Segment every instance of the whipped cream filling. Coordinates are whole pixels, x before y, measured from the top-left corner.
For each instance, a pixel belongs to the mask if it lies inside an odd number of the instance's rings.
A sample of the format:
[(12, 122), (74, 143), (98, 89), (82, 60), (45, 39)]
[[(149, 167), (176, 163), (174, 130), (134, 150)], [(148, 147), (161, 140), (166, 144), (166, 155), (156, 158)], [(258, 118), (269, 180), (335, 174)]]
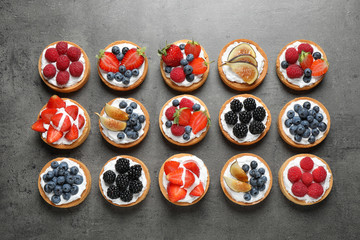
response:
[[(243, 43), (246, 43), (250, 45), (255, 52), (256, 56), (256, 60), (258, 64), (257, 68), (258, 70), (259, 76), (260, 76), (263, 70), (265, 62), (265, 59), (258, 50), (256, 46), (252, 44), (245, 42), (234, 42), (234, 43), (228, 46), (221, 58), (222, 63), (224, 63), (228, 61), (228, 55), (229, 57), (231, 51), (237, 46)], [(242, 83), (246, 83), (241, 77), (234, 72), (232, 70), (229, 65), (223, 65), (222, 68), (225, 75), (228, 80), (232, 82)]]
[[(191, 161), (195, 161), (200, 171), (199, 177), (197, 177), (194, 173), (195, 180), (193, 184), (189, 187), (187, 188), (181, 187), (187, 190), (186, 196), (182, 199), (177, 202), (182, 202), (191, 203), (193, 202), (201, 196), (191, 196), (190, 194), (193, 189), (200, 184), (200, 181), (203, 185), (205, 191), (206, 187), (207, 189), (208, 172), (206, 167), (203, 161), (199, 158), (194, 155), (190, 155), (192, 156), (187, 156), (172, 158), (171, 161), (175, 161), (180, 163), (179, 168), (183, 168), (184, 169), (183, 173), (182, 178), (183, 183), (185, 183), (185, 179), (186, 169), (184, 166), (185, 163)], [(162, 181), (163, 185), (166, 190), (169, 182), (166, 178), (166, 176), (165, 172), (164, 172)]]

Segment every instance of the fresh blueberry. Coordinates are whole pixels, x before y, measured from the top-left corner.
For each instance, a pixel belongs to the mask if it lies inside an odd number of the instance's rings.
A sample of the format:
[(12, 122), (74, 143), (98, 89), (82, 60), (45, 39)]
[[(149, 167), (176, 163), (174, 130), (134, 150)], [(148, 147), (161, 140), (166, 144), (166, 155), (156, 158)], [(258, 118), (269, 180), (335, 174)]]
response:
[(190, 75), (193, 71), (193, 67), (189, 65), (187, 65), (183, 68), (185, 75)]
[(50, 181), (47, 179), (47, 175), (45, 174), (44, 173), (42, 177), (45, 182), (46, 182)]
[(65, 172), (65, 170), (61, 168), (58, 168), (58, 176), (64, 176)]
[(295, 112), (300, 112), (298, 111), (302, 108), (300, 104), (295, 104), (294, 107)]
[(287, 61), (283, 61), (281, 62), (281, 66), (283, 69), (287, 69), (287, 68), (289, 65)]
[(125, 136), (124, 132), (120, 132), (117, 134), (117, 138), (120, 140), (124, 139), (125, 137)]
[(134, 118), (130, 118), (129, 121), (131, 125), (131, 126), (135, 126), (137, 123), (137, 119)]
[(264, 183), (259, 189), (259, 191), (264, 191), (266, 186), (265, 185)]
[(314, 106), (313, 109), (316, 113), (318, 113), (320, 109), (318, 106)]
[(118, 71), (115, 75), (115, 80), (119, 82), (120, 82), (124, 79), (124, 75), (119, 72)]
[(110, 81), (114, 79), (115, 75), (113, 72), (108, 72), (107, 75), (107, 79)]
[(56, 185), (56, 182), (52, 181), (50, 181), (45, 185), (49, 185), (48, 186), (51, 190), (55, 190), (54, 189)]
[(74, 184), (74, 181), (75, 179), (73, 175), (70, 175), (66, 177), (66, 183), (70, 184)]
[(77, 194), (79, 190), (78, 186), (74, 185), (73, 186), (72, 184), (71, 189), (70, 191), (71, 195), (76, 195)]
[(314, 60), (320, 59), (322, 57), (320, 52), (314, 52), (313, 55)]
[(243, 163), (242, 168), (246, 174), (248, 172), (250, 167), (248, 166), (250, 165), (244, 164)]
[(258, 165), (259, 164), (255, 161), (251, 161), (250, 165), (251, 167), (251, 169), (256, 169)]
[(63, 193), (62, 196), (64, 199), (65, 200), (69, 200), (71, 196), (71, 193), (67, 192), (68, 193)]
[(306, 119), (306, 118), (308, 115), (308, 110), (305, 108), (301, 108), (298, 113), (301, 119)]
[(256, 170), (255, 169), (255, 174), (254, 178), (256, 178), (257, 179), (261, 177), (261, 174)]
[(289, 128), (292, 124), (292, 119), (289, 119), (285, 120), (285, 126)]
[(127, 47), (125, 47), (122, 49), (122, 53), (125, 55), (129, 50), (129, 48)]
[(310, 77), (304, 76), (303, 78), (303, 82), (308, 83), (310, 83), (311, 79), (311, 75)]
[(137, 120), (138, 118), (138, 114), (134, 113), (133, 112), (130, 116), (130, 118), (133, 118)]
[(168, 73), (170, 73), (172, 69), (172, 67), (168, 66), (165, 67), (165, 72)]
[(188, 65), (188, 61), (186, 59), (182, 59), (180, 62), (181, 65), (184, 66)]
[(137, 103), (133, 102), (131, 104), (130, 102), (130, 107), (132, 107), (134, 109), (138, 108), (137, 107)]
[(262, 180), (265, 184), (267, 181), (267, 177), (265, 176), (263, 176), (259, 179), (263, 179)]
[(301, 118), (299, 116), (295, 116), (292, 120), (292, 123), (295, 125), (299, 125), (301, 122)]
[(117, 46), (113, 46), (112, 49), (112, 53), (116, 55), (120, 53), (120, 48)]
[(183, 43), (179, 45), (180, 50), (184, 50), (186, 45), (186, 44)]
[(324, 122), (320, 122), (318, 126), (318, 129), (322, 132), (324, 132), (326, 130), (327, 126)]
[(256, 185), (257, 187), (257, 178), (256, 180), (253, 176), (250, 180), (250, 185), (255, 187)]
[(81, 184), (83, 181), (83, 177), (80, 175), (75, 175), (74, 179), (74, 183), (77, 185)]
[(132, 114), (133, 112), (133, 108), (129, 106), (129, 107), (126, 108), (126, 113), (128, 114)]
[(194, 59), (194, 55), (193, 54), (189, 54), (186, 56), (186, 60), (189, 62), (193, 61)]
[(256, 188), (253, 187), (250, 191), (250, 194), (255, 197), (256, 196), (260, 193), (259, 192)]
[(192, 108), (194, 112), (195, 111), (199, 111), (201, 107), (200, 104), (196, 103), (195, 103)]
[(139, 136), (138, 132), (134, 132), (131, 137), (131, 139), (135, 139), (134, 140), (138, 138)]
[(123, 65), (119, 66), (119, 72), (123, 74), (125, 73), (126, 69), (127, 68)]
[(179, 104), (179, 100), (176, 99), (172, 101), (172, 105), (175, 107), (177, 107)]
[(64, 176), (65, 178), (70, 175), (70, 172), (69, 171), (65, 171)]
[(55, 183), (55, 185), (57, 181), (57, 177), (54, 177), (51, 181)]
[(62, 193), (62, 186), (58, 185), (56, 185), (54, 189), (54, 193), (55, 195), (60, 196)]
[(190, 135), (188, 133), (184, 133), (183, 136), (184, 141), (185, 140), (189, 140), (190, 139)]
[(116, 55), (116, 58), (120, 61), (124, 58), (124, 54), (120, 53)]
[(140, 130), (142, 126), (141, 123), (138, 122), (138, 124), (137, 122), (135, 126), (133, 126), (133, 130), (135, 131), (139, 131)]
[(296, 142), (301, 142), (302, 136), (301, 136), (297, 134), (295, 134), (294, 139)]
[(54, 172), (52, 171), (48, 171), (46, 174), (46, 176), (47, 180), (51, 180), (54, 176)]
[(71, 187), (70, 184), (65, 184), (62, 186), (62, 190), (65, 194), (66, 193), (70, 192)]
[(63, 185), (65, 182), (65, 177), (63, 176), (59, 176), (57, 179), (57, 183), (55, 184), (59, 185)]
[(311, 109), (308, 111), (310, 116), (311, 114), (314, 118), (316, 116), (316, 112), (312, 109)]
[(188, 82), (192, 82), (194, 80), (195, 76), (194, 74), (188, 74), (190, 75), (186, 75), (186, 79)]
[(305, 127), (303, 125), (299, 125), (296, 131), (297, 134), (301, 136), (305, 131)]
[(132, 76), (136, 76), (135, 77), (139, 75), (139, 70), (137, 69), (133, 69), (132, 72)]
[(193, 129), (189, 126), (186, 126), (185, 129), (185, 133), (190, 134), (190, 133), (192, 130)]
[(47, 193), (51, 193), (52, 192), (52, 188), (51, 190), (48, 184), (45, 184), (44, 189), (45, 192)]
[(309, 77), (311, 77), (311, 74), (312, 72), (310, 68), (306, 68), (304, 71), (304, 76)]
[(68, 166), (67, 162), (61, 162), (59, 166), (60, 169), (64, 169), (65, 171), (68, 170)]
[(312, 130), (312, 134), (314, 137), (318, 136), (320, 132), (319, 133), (319, 129), (316, 128)]
[(250, 201), (251, 199), (251, 195), (249, 193), (245, 193), (244, 196), (244, 200), (246, 201)]
[(308, 138), (310, 136), (311, 132), (311, 130), (310, 129), (306, 129), (304, 133), (303, 132), (303, 137), (306, 138)]
[(292, 125), (289, 130), (291, 135), (295, 135), (296, 129), (297, 131), (298, 126), (294, 125)]
[(287, 117), (290, 119), (291, 119), (295, 116), (295, 112), (293, 110), (289, 110), (287, 113)]
[(313, 122), (314, 118), (314, 116), (312, 115), (310, 115), (310, 111), (311, 111), (310, 109), (309, 114), (307, 117), (307, 121), (310, 123)]
[(128, 132), (132, 130), (130, 126), (129, 128), (128, 125), (124, 130), (124, 132), (127, 136), (128, 134)]
[(310, 124), (311, 125), (309, 125), (311, 129), (313, 129), (317, 128), (319, 123), (318, 122), (315, 118)]
[(315, 117), (315, 118), (318, 122), (322, 122), (323, 120), (323, 115), (321, 113), (317, 113)]
[(128, 85), (130, 83), (130, 79), (128, 77), (124, 77), (122, 82), (124, 85)]
[(303, 122), (302, 120), (300, 124), (305, 127), (305, 129), (309, 128), (309, 122), (307, 120), (303, 120)]
[(130, 78), (132, 75), (132, 71), (130, 70), (126, 70), (124, 74), (124, 76)]
[(308, 139), (308, 142), (311, 144), (315, 142), (315, 137), (311, 135)]
[(56, 161), (52, 161), (54, 162), (51, 162), (51, 168), (56, 169), (59, 165), (60, 164)]
[(265, 169), (263, 168), (259, 168), (258, 171), (262, 176), (265, 172)]
[(122, 109), (127, 107), (127, 103), (125, 101), (121, 101), (119, 105), (120, 108)]
[(132, 130), (128, 130), (130, 131), (125, 131), (125, 133), (128, 138), (132, 138), (132, 136), (136, 133)]
[(138, 119), (140, 123), (144, 123), (145, 121), (145, 116), (144, 115), (140, 115)]
[(259, 188), (263, 186), (265, 183), (261, 178), (257, 180), (257, 187), (259, 187)]
[(172, 123), (169, 119), (168, 121), (166, 121), (165, 125), (168, 129), (169, 128), (172, 126)]
[(255, 177), (255, 172), (256, 174), (255, 169), (252, 169), (249, 171), (249, 175), (253, 177)]
[(303, 103), (303, 107), (309, 110), (311, 107), (311, 103), (308, 101), (307, 101)]
[(76, 175), (79, 171), (78, 167), (74, 166), (70, 168), (70, 174), (72, 175)]
[(61, 199), (60, 196), (56, 195), (53, 195), (51, 198), (51, 202), (55, 204), (56, 204), (60, 203)]

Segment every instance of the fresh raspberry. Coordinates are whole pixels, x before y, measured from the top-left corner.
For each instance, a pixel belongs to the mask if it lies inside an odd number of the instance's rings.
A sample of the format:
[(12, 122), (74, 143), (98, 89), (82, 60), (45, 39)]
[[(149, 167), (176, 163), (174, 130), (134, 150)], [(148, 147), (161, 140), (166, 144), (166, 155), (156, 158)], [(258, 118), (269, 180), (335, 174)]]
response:
[(181, 136), (183, 135), (185, 131), (185, 127), (180, 125), (174, 124), (172, 124), (171, 129), (172, 134), (175, 136)]
[(191, 99), (186, 98), (182, 98), (179, 104), (180, 109), (181, 108), (188, 107), (189, 109), (193, 109), (192, 108), (194, 104), (193, 101), (189, 100)]
[(291, 189), (292, 193), (296, 196), (298, 197), (302, 197), (306, 195), (308, 191), (307, 187), (300, 181), (299, 181), (295, 183), (294, 183)]
[(311, 171), (314, 165), (314, 164), (313, 160), (309, 157), (304, 157), (300, 162), (300, 166), (303, 170), (309, 172), (307, 171)]
[(65, 55), (60, 55), (57, 60), (56, 65), (56, 66), (59, 71), (65, 71), (69, 66), (70, 62), (69, 58)]
[(59, 57), (59, 55), (56, 49), (54, 48), (48, 48), (45, 53), (45, 58), (50, 62), (56, 62), (58, 57)]
[(56, 44), (56, 49), (59, 55), (67, 54), (66, 53), (68, 49), (68, 45), (67, 42), (61, 41)]
[(52, 64), (48, 64), (44, 67), (43, 71), (43, 75), (48, 79), (49, 79), (53, 78), (56, 74), (56, 69), (54, 65)]
[(176, 108), (173, 106), (169, 107), (165, 112), (165, 115), (168, 120), (173, 121), (174, 119), (174, 115), (176, 111)]
[(308, 186), (312, 183), (313, 179), (313, 177), (311, 173), (307, 172), (306, 172), (302, 174), (301, 181), (307, 186)]
[(184, 81), (185, 79), (185, 74), (182, 68), (180, 67), (176, 67), (171, 70), (170, 75), (171, 80), (173, 80), (175, 82), (180, 83)]
[(324, 181), (326, 179), (327, 173), (325, 169), (321, 166), (319, 167), (314, 170), (313, 170), (312, 174), (315, 182), (319, 183)]
[(286, 61), (290, 64), (293, 64), (297, 62), (298, 58), (299, 54), (298, 56), (298, 51), (294, 48), (288, 48), (285, 53), (285, 57)]
[(323, 194), (324, 190), (322, 186), (318, 183), (312, 183), (308, 188), (308, 195), (313, 198), (316, 199), (318, 198)]
[(68, 83), (70, 75), (68, 71), (59, 71), (56, 77), (56, 82), (60, 85), (66, 85), (64, 84)]
[(81, 55), (81, 50), (78, 48), (74, 47), (70, 47), (67, 51), (67, 55), (72, 62), (78, 61)]
[(303, 70), (299, 65), (293, 64), (289, 66), (286, 70), (286, 72), (289, 78), (300, 78), (303, 74)]
[(301, 179), (302, 173), (300, 168), (296, 166), (291, 167), (288, 171), (288, 177), (289, 181), (293, 183), (299, 181)]
[(306, 52), (310, 52), (311, 54), (313, 53), (313, 49), (311, 45), (307, 43), (303, 43), (299, 45), (298, 48), (298, 54), (301, 54), (302, 51)]
[(83, 64), (81, 62), (77, 61), (76, 62), (72, 62), (69, 67), (70, 74), (74, 77), (80, 77), (83, 71)]

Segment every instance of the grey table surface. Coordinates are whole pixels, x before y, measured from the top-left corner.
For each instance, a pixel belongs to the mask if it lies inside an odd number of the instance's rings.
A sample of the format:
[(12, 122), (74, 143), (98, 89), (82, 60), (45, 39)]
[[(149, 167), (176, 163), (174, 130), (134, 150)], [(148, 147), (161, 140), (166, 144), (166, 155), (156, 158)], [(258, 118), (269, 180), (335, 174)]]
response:
[[(136, 1), (8, 1), (2, 0), (0, 4), (0, 52), (1, 110), (0, 213), (0, 231), (2, 239), (118, 239), (200, 239), (305, 239), (358, 239), (360, 214), (359, 160), (360, 150), (359, 140), (360, 118), (359, 98), (360, 76), (359, 64), (360, 60), (360, 4), (359, 0), (283, 1)], [(185, 38), (195, 39), (203, 45), (211, 60), (217, 60), (218, 54), (225, 44), (234, 39), (245, 38), (256, 41), (266, 52), (269, 62), (268, 73), (263, 83), (250, 93), (260, 97), (271, 111), (273, 122), (269, 132), (263, 140), (249, 147), (241, 147), (231, 144), (222, 136), (217, 119), (220, 108), (225, 101), (238, 93), (224, 85), (218, 75), (216, 63), (212, 63), (207, 83), (193, 93), (208, 105), (213, 122), (206, 138), (195, 146), (183, 148), (172, 145), (163, 138), (158, 126), (158, 115), (163, 104), (169, 99), (179, 93), (169, 88), (161, 78), (157, 50), (169, 42)], [(73, 150), (57, 150), (45, 144), (30, 128), (41, 108), (53, 94), (74, 99), (84, 106), (91, 115), (91, 133), (83, 145)], [(277, 172), (284, 161), (293, 155), (308, 152), (314, 154), (326, 160), (333, 171), (334, 185), (330, 195), (321, 203), (306, 207), (298, 206), (287, 200), (280, 191), (277, 179)], [(245, 152), (257, 154), (266, 160), (272, 170), (274, 182), (270, 195), (261, 203), (251, 207), (241, 207), (230, 202), (222, 192), (219, 181), (220, 172), (225, 162), (233, 155)], [(40, 196), (37, 187), (38, 174), (46, 162), (60, 156), (76, 158), (85, 163), (91, 172), (93, 185), (90, 194), (82, 204), (72, 209), (57, 209), (47, 204)], [(277, 131), (276, 120), (281, 109), (288, 101), (300, 96), (311, 96), (323, 103), (330, 113), (332, 122), (329, 136), (317, 147), (307, 150), (296, 149), (289, 146), (281, 139)], [(77, 92), (66, 94), (59, 94), (48, 88), (40, 79), (37, 68), (38, 58), (43, 48), (50, 43), (59, 40), (67, 40), (77, 43), (86, 51), (91, 63), (91, 75), (87, 84)], [(208, 193), (198, 204), (190, 207), (177, 207), (166, 201), (159, 190), (158, 173), (163, 162), (171, 155), (182, 152), (194, 154), (204, 160), (210, 172), (211, 181)], [(152, 180), (148, 196), (142, 203), (130, 208), (117, 208), (105, 201), (98, 190), (98, 175), (106, 160), (121, 154), (132, 155), (142, 160), (148, 166)], [(283, 46), (296, 39), (308, 39), (316, 42), (326, 51), (330, 64), (330, 68), (323, 82), (312, 90), (304, 92), (294, 92), (285, 87), (276, 76), (275, 65), (276, 56)], [(142, 143), (128, 150), (117, 149), (106, 142), (99, 132), (97, 118), (93, 113), (100, 110), (108, 100), (119, 97), (133, 97), (143, 102), (150, 114), (151, 126), (148, 135)], [(149, 70), (146, 80), (137, 89), (127, 92), (117, 92), (110, 89), (101, 82), (97, 73), (95, 54), (114, 40), (129, 40), (146, 47), (149, 60)]]

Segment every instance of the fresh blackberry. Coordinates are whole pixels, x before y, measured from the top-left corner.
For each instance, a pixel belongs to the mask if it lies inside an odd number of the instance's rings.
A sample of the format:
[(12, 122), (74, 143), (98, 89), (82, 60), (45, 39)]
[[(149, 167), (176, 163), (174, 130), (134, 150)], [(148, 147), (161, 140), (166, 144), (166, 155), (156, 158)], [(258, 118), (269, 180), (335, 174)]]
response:
[(250, 111), (254, 110), (256, 107), (256, 103), (254, 99), (252, 98), (246, 98), (243, 103), (245, 110)]
[(128, 190), (123, 190), (125, 191), (121, 191), (119, 194), (121, 200), (125, 202), (130, 202), (132, 200), (133, 196), (133, 194)]
[(247, 111), (243, 111), (239, 113), (239, 119), (241, 123), (247, 124), (251, 121), (252, 117), (252, 116), (251, 112)]
[(253, 134), (260, 134), (264, 131), (265, 127), (265, 126), (262, 122), (258, 121), (252, 121), (249, 126), (249, 131)]
[(115, 168), (118, 173), (124, 173), (128, 172), (130, 168), (130, 164), (128, 159), (124, 158), (119, 158), (121, 159), (118, 159), (115, 165)]
[(137, 164), (138, 165), (131, 166), (129, 172), (128, 171), (129, 179), (132, 180), (137, 180), (141, 175), (142, 168), (141, 166)]
[(133, 180), (135, 181), (130, 181), (129, 186), (129, 191), (133, 193), (137, 193), (141, 192), (142, 188), (143, 190), (143, 185), (141, 181), (139, 180)]
[(246, 137), (246, 136), (248, 132), (248, 128), (246, 124), (240, 123), (242, 124), (237, 123), (237, 125), (236, 123), (233, 129), (233, 133), (237, 138), (241, 138)]
[(111, 184), (114, 183), (116, 176), (116, 174), (111, 170), (106, 171), (103, 175), (103, 179), (107, 184)]
[(238, 119), (238, 118), (237, 114), (233, 111), (230, 111), (226, 113), (225, 116), (225, 122), (228, 124), (233, 125), (237, 123)]
[(253, 116), (254, 120), (261, 121), (263, 121), (265, 117), (266, 113), (265, 109), (262, 107), (260, 106), (256, 108), (253, 112)]
[(116, 178), (116, 184), (120, 191), (124, 190), (128, 187), (129, 183), (129, 179), (127, 174), (119, 174)]
[(112, 185), (108, 188), (107, 192), (107, 196), (112, 199), (115, 199), (120, 197), (120, 192), (118, 187), (114, 185)]
[(231, 101), (230, 106), (231, 110), (235, 112), (240, 112), (243, 106), (243, 104), (237, 99), (233, 99), (235, 100)]

